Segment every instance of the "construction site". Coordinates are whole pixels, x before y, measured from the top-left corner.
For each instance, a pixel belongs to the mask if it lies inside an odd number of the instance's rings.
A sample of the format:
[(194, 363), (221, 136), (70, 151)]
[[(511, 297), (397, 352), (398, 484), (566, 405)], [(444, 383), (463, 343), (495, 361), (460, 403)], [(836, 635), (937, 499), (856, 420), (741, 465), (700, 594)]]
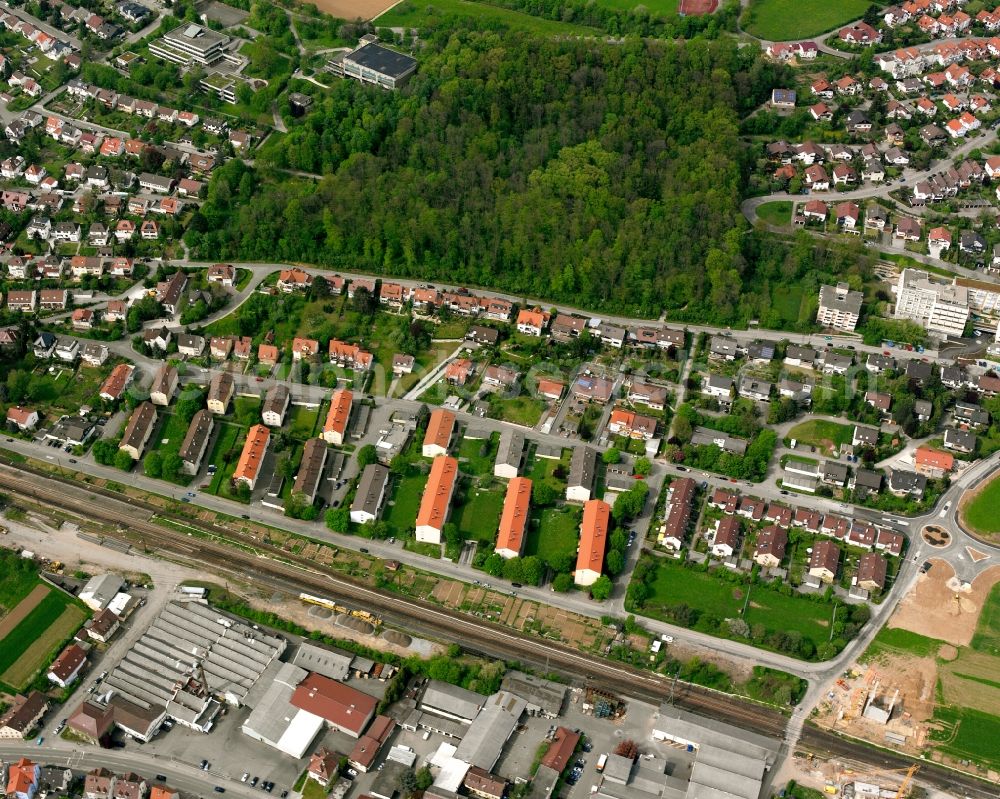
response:
[(936, 667), (932, 658), (918, 659), (908, 656), (902, 657), (886, 656), (867, 666), (859, 665), (845, 673), (827, 693), (817, 708), (814, 719), (818, 725), (879, 743), (910, 754), (918, 754), (926, 743), (927, 733), (926, 723), (933, 716)]

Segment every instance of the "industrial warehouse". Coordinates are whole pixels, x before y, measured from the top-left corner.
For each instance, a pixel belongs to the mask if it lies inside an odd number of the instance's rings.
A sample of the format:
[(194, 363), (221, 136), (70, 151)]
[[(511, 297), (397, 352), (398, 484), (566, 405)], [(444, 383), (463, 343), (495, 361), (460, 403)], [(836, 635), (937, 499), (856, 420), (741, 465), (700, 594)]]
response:
[(101, 696), (110, 706), (129, 711), (143, 720), (142, 725), (126, 724), (127, 731), (141, 740), (150, 740), (166, 717), (194, 730), (209, 732), (223, 702), (238, 707), (270, 663), (280, 657), (287, 645), (284, 640), (197, 602), (170, 602), (102, 683)]

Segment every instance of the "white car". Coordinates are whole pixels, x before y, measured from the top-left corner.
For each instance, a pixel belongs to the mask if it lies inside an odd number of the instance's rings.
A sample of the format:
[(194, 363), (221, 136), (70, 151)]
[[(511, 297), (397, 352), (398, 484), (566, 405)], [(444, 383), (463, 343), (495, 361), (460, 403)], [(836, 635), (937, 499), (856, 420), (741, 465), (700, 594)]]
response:
[(241, 778), (241, 782), (246, 783), (248, 780), (250, 776), (249, 772), (244, 772), (244, 773)]

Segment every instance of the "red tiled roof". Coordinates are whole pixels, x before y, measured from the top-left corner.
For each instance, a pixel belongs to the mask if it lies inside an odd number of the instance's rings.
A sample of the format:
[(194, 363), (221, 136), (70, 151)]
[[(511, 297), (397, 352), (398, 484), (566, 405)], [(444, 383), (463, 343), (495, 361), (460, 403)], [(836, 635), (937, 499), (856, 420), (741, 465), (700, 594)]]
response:
[(323, 718), (335, 726), (358, 736), (362, 733), (374, 714), (378, 701), (373, 697), (349, 686), (316, 673), (310, 673), (299, 685), (292, 695), (291, 705)]

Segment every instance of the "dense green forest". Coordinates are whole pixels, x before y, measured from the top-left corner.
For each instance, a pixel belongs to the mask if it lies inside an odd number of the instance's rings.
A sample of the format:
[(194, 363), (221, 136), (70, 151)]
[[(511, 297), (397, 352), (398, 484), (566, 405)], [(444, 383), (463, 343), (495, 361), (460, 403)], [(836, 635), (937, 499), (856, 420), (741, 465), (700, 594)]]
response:
[[(432, 34), (421, 51), (419, 71), (403, 91), (390, 93), (340, 80), (288, 134), (271, 136), (251, 167), (233, 159), (214, 174), (205, 205), (193, 219), (186, 237), (194, 258), (294, 261), (490, 287), (597, 308), (656, 315), (665, 307), (737, 315), (749, 237), (738, 207), (749, 161), (738, 138), (739, 118), (766, 98), (781, 71), (728, 38), (672, 42), (552, 40), (513, 32), (461, 30)], [(321, 180), (293, 176), (286, 169), (324, 175)]]

